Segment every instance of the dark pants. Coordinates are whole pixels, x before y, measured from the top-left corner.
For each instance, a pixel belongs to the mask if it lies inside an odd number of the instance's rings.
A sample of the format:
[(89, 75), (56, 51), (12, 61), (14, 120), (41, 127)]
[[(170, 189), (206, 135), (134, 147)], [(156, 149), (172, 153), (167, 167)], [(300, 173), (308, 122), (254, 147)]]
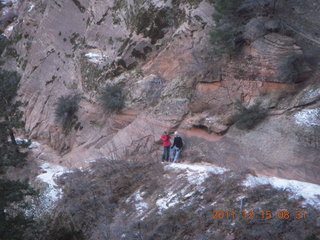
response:
[(170, 150), (170, 146), (166, 147), (164, 147), (163, 150), (162, 161), (168, 161), (169, 160)]

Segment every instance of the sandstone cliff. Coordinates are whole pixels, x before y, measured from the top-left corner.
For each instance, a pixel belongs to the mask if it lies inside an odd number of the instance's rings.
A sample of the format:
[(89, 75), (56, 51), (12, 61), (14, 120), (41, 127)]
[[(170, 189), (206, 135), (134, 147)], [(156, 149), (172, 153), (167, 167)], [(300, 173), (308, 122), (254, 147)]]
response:
[[(244, 42), (240, 53), (231, 58), (227, 56), (217, 57), (211, 51), (215, 48), (209, 42), (209, 33), (216, 27), (211, 15), (215, 12), (211, 1), (119, 0), (110, 1), (92, 0), (32, 0), (28, 1), (15, 1), (12, 6), (2, 10), (3, 30), (14, 42), (13, 51), (6, 50), (3, 54), (7, 59), (3, 67), (18, 70), (22, 76), (20, 92), (22, 100), (28, 104), (25, 108), (26, 136), (44, 143), (55, 151), (51, 155), (38, 156), (47, 160), (75, 167), (86, 166), (87, 162), (99, 158), (120, 157), (126, 154), (149, 155), (159, 159), (161, 148), (157, 141), (164, 130), (180, 130), (186, 144), (181, 161), (204, 161), (235, 169), (250, 169), (266, 175), (320, 183), (319, 136), (319, 69), (317, 55), (319, 51), (320, 38), (318, 33), (320, 17), (317, 13), (316, 1), (279, 1), (272, 16), (253, 16), (244, 27)], [(77, 120), (78, 127), (66, 135), (54, 120), (55, 105), (59, 96), (82, 95)], [(246, 108), (258, 103), (269, 112), (264, 121), (250, 130), (238, 130), (231, 118), (237, 111), (235, 104), (239, 99)], [(122, 85), (126, 97), (124, 110), (119, 114), (106, 114), (98, 103), (99, 91), (109, 83)]]

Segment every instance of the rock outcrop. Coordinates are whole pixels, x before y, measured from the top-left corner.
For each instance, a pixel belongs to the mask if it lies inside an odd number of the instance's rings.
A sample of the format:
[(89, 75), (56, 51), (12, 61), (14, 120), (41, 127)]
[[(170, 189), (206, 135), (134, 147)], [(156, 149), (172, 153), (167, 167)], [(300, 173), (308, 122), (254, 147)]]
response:
[[(309, 1), (302, 5), (296, 1), (298, 8), (285, 11), (281, 3), (278, 7), (279, 14), (285, 12), (280, 18), (254, 17), (244, 27), (244, 49), (234, 57), (215, 57), (212, 52), (213, 47), (209, 42), (209, 34), (216, 24), (212, 21), (213, 5), (207, 1), (133, 1), (125, 0), (103, 1), (31, 0), (14, 4), (18, 18), (13, 21), (10, 12), (3, 12), (1, 19), (12, 21), (13, 32), (6, 30), (15, 42), (16, 55), (10, 55), (8, 49), (3, 53), (8, 59), (3, 67), (19, 70), (22, 75), (20, 92), (22, 101), (26, 102), (25, 113), (27, 136), (48, 145), (61, 155), (61, 161), (75, 167), (86, 166), (88, 161), (100, 158), (122, 157), (128, 154), (151, 155), (156, 158), (160, 155), (159, 137), (164, 130), (180, 130), (186, 143), (182, 159), (192, 161), (207, 161), (235, 169), (248, 168), (267, 175), (320, 183), (319, 171), (320, 165), (319, 160), (318, 125), (311, 120), (318, 117), (319, 87), (316, 83), (320, 74), (316, 58), (309, 58), (306, 53), (319, 48), (317, 35), (314, 31), (317, 27), (319, 17), (314, 11), (307, 15), (300, 15), (301, 11), (312, 8), (314, 1)], [(77, 114), (77, 126), (67, 136), (55, 121), (55, 105), (59, 96), (81, 94), (80, 108)], [(259, 102), (262, 107), (270, 111), (265, 121), (248, 132), (234, 128), (231, 118), (237, 111), (235, 104), (240, 99), (245, 106), (251, 106)], [(108, 84), (120, 84), (126, 97), (124, 110), (119, 114), (109, 114), (104, 112), (98, 100), (101, 89)], [(287, 24), (295, 34), (285, 34), (282, 28)], [(309, 45), (300, 40), (312, 41)], [(299, 15), (300, 21), (294, 20)]]

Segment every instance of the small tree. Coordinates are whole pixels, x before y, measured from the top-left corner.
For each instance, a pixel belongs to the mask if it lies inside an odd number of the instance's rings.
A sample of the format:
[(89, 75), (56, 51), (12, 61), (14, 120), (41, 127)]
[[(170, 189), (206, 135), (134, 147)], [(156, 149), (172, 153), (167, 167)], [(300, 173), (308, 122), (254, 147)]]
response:
[[(1, 70), (0, 73), (0, 239), (7, 239), (14, 240), (25, 239), (23, 236), (25, 231), (32, 222), (32, 219), (25, 216), (23, 211), (25, 207), (25, 196), (34, 194), (34, 192), (29, 185), (18, 181), (13, 181), (7, 178), (5, 174), (8, 166), (16, 166), (24, 162), (27, 154), (20, 151), (21, 146), (16, 143), (14, 132), (18, 129), (22, 129), (25, 123), (21, 120), (22, 114), (18, 107), (23, 103), (15, 100), (19, 84), (20, 77), (16, 72), (12, 72)], [(12, 141), (7, 141), (9, 137)]]
[(216, 46), (214, 50), (215, 53), (219, 55), (225, 53), (232, 55), (236, 52), (237, 46), (237, 41), (239, 38), (240, 32), (238, 31), (240, 30), (235, 27), (231, 25), (226, 25), (218, 27), (216, 29), (211, 32), (210, 33), (210, 42)]
[(77, 118), (76, 114), (79, 108), (79, 104), (80, 98), (77, 94), (77, 96), (62, 96), (58, 98), (57, 105), (55, 111), (55, 119), (56, 123), (61, 124), (61, 125), (63, 129), (66, 133), (70, 130), (73, 124), (77, 119)]
[(19, 86), (20, 77), (17, 72), (13, 72), (1, 70), (0, 73), (0, 123), (2, 130), (7, 133), (1, 136), (3, 137), (9, 135), (11, 139), (12, 143), (16, 144), (14, 133), (14, 129), (24, 128), (24, 123), (21, 119), (23, 114), (18, 108), (23, 104), (19, 101), (15, 101), (15, 100)]
[(213, 14), (214, 19), (216, 22), (223, 18), (231, 18), (236, 17), (236, 13), (239, 8), (243, 2), (245, 0), (216, 0), (214, 4), (215, 9), (216, 11), (214, 15)]
[(227, 0), (229, 1), (221, 0), (215, 0), (214, 6), (216, 11), (213, 15), (214, 20), (216, 23), (216, 27), (210, 34), (210, 41), (215, 47), (214, 52), (219, 55), (223, 53), (227, 53), (232, 56), (236, 51), (238, 47), (239, 43), (241, 39), (241, 29), (242, 20), (237, 11), (242, 4), (244, 0)]
[(103, 90), (100, 97), (100, 101), (105, 111), (110, 112), (120, 112), (124, 106), (124, 97), (122, 92), (122, 88), (118, 85), (107, 85)]

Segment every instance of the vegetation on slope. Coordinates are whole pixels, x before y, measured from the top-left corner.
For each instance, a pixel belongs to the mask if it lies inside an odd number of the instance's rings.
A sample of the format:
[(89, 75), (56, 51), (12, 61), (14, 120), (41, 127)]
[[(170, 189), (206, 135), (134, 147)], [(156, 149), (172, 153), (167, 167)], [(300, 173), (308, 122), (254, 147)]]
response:
[[(104, 159), (91, 165), (91, 169), (65, 174), (60, 180), (64, 193), (63, 197), (59, 202), (54, 217), (46, 224), (48, 228), (44, 230), (44, 235), (42, 239), (79, 239), (88, 240), (98, 239), (123, 240), (159, 240), (170, 239), (174, 240), (185, 239), (191, 240), (198, 239), (224, 239), (228, 236), (232, 239), (290, 239), (297, 240), (318, 239), (320, 232), (316, 222), (319, 211), (310, 205), (302, 206), (302, 199), (292, 199), (290, 193), (284, 190), (277, 190), (268, 185), (264, 185), (253, 188), (246, 188), (241, 184), (246, 177), (247, 172), (233, 172), (229, 171), (219, 175), (211, 173), (200, 187), (188, 183), (188, 173), (184, 173), (186, 178), (183, 177), (183, 173), (165, 172), (161, 164), (151, 160), (147, 162)], [(165, 196), (167, 191), (181, 200), (166, 203), (166, 209), (158, 210), (158, 201)], [(137, 200), (148, 205), (151, 208), (142, 214)], [(229, 216), (225, 212), (229, 210)], [(182, 190), (178, 191), (179, 185)]]
[(77, 120), (77, 118), (76, 114), (79, 108), (79, 104), (80, 98), (79, 96), (62, 96), (58, 98), (57, 104), (55, 110), (55, 119), (56, 123), (61, 124), (62, 127), (66, 134), (67, 133), (68, 133)]
[(9, 178), (6, 174), (8, 168), (20, 166), (25, 162), (26, 153), (20, 150), (28, 145), (26, 144), (23, 146), (17, 144), (14, 131), (23, 129), (24, 123), (21, 119), (22, 117), (22, 113), (19, 109), (21, 102), (15, 100), (20, 79), (19, 75), (15, 72), (1, 71), (0, 74), (0, 193), (0, 240), (17, 240), (24, 239), (25, 232), (30, 227), (33, 222), (31, 217), (26, 217), (23, 210), (27, 208), (25, 197), (36, 194), (27, 183), (23, 183)]

